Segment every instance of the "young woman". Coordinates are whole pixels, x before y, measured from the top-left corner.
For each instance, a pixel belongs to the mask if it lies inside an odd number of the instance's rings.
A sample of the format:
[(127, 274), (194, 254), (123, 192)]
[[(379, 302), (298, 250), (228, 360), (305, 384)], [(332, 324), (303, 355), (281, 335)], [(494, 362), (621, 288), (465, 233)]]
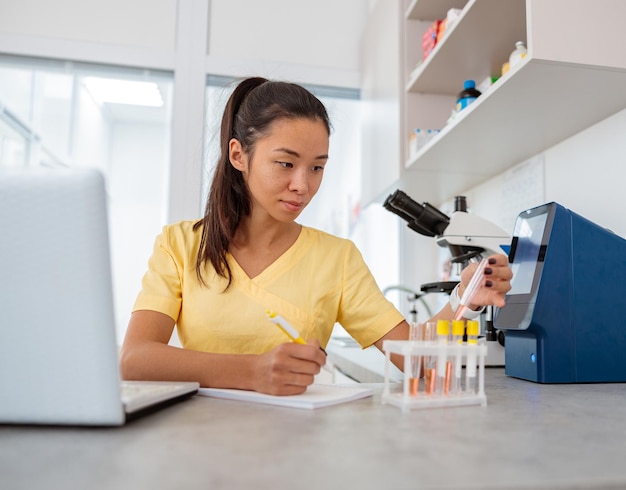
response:
[[(330, 122), (323, 104), (307, 90), (294, 84), (250, 77), (237, 85), (226, 106), (221, 125), (221, 152), (203, 218), (197, 222), (186, 221), (165, 227), (157, 240), (128, 327), (121, 354), (121, 368), (124, 379), (193, 380), (207, 387), (229, 387), (282, 395), (303, 393), (327, 360), (323, 350), (337, 321), (364, 347), (372, 345), (382, 348), (383, 339), (407, 339), (409, 326), (394, 306), (382, 295), (356, 247), (351, 242), (298, 224), (295, 220), (319, 190), (328, 157)], [(493, 256), (488, 270), (489, 278), (476, 296), (476, 305), (495, 304), (501, 307), (510, 285), (511, 274), (506, 256)], [(266, 316), (267, 309), (274, 311), (289, 321), (306, 340), (306, 344), (292, 343)], [(183, 348), (167, 345), (175, 326)], [(454, 313), (448, 304), (435, 318), (451, 318)], [(471, 277), (472, 270), (463, 271), (461, 292)]]

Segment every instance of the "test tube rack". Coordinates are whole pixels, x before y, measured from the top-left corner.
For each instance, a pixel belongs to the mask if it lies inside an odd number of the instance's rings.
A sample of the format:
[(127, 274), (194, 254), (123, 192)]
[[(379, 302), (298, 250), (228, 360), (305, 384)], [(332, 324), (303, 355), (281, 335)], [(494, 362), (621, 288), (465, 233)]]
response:
[[(399, 407), (405, 412), (415, 409), (474, 405), (487, 406), (487, 400), (484, 388), (484, 378), (485, 360), (487, 353), (487, 346), (483, 341), (473, 345), (465, 343), (444, 343), (436, 341), (405, 341), (385, 340), (382, 347), (386, 357), (384, 388), (382, 396), (382, 403)], [(429, 392), (425, 389), (412, 391), (410, 387), (410, 381), (411, 363), (428, 358), (433, 359), (437, 362), (452, 360), (462, 363), (465, 367), (460, 390), (453, 391)], [(404, 379), (402, 392), (391, 392), (390, 377), (391, 353), (404, 356)], [(468, 390), (468, 378), (473, 373), (475, 374), (474, 387)], [(425, 380), (417, 381), (423, 384)]]

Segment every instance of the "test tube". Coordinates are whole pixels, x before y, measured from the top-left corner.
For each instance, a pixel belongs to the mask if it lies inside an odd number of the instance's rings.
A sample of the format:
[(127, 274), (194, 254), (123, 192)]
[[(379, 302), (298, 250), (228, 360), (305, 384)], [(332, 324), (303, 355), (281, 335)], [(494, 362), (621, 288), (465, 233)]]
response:
[(440, 346), (440, 350), (437, 356), (437, 365), (436, 370), (437, 374), (436, 389), (436, 393), (441, 394), (447, 394), (450, 386), (451, 364), (447, 356), (445, 347), (448, 343), (448, 339), (450, 332), (450, 322), (446, 320), (438, 320), (437, 325), (437, 341)]
[(472, 394), (476, 392), (477, 359), (477, 355), (475, 351), (477, 349), (479, 329), (479, 325), (478, 321), (472, 320), (467, 320), (467, 343), (468, 351), (466, 363), (466, 392)]
[[(424, 379), (425, 393), (430, 395), (435, 393), (436, 369), (437, 357), (433, 355), (424, 357)], [(424, 329), (424, 340), (432, 344), (436, 338), (436, 322), (426, 322)]]
[(453, 319), (458, 320), (462, 319), (465, 312), (470, 306), (473, 298), (482, 284), (485, 275), (484, 270), (488, 263), (488, 258), (482, 259), (464, 292), (463, 296), (460, 299), (460, 304), (456, 311)]
[[(409, 392), (411, 396), (417, 396), (419, 389), (419, 382), (421, 375), (421, 368), (422, 360), (421, 355), (411, 355), (410, 360), (409, 387)], [(423, 340), (424, 324), (419, 324), (415, 322), (411, 322), (410, 326), (409, 339), (412, 343), (418, 342)]]
[[(450, 391), (453, 393), (457, 393), (461, 392), (462, 366), (462, 354), (460, 348), (457, 347), (457, 351), (454, 358), (454, 369)], [(465, 322), (461, 320), (454, 320), (452, 323), (452, 344), (456, 346), (462, 345), (463, 341), (463, 336), (465, 328)]]

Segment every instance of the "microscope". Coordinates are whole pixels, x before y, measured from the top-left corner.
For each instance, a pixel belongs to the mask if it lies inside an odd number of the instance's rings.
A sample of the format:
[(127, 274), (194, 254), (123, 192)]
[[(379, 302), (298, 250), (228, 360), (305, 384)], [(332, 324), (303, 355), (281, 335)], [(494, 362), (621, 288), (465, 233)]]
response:
[[(435, 238), (437, 244), (442, 247), (447, 247), (451, 255), (451, 261), (457, 274), (472, 261), (478, 261), (487, 256), (499, 253), (507, 253), (512, 237), (498, 226), (467, 211), (466, 196), (456, 196), (452, 215), (448, 216), (427, 202), (420, 204), (411, 199), (407, 194), (400, 190), (396, 191), (387, 197), (383, 204), (384, 208), (405, 220), (409, 228), (425, 236)], [(486, 361), (491, 365), (504, 365), (504, 333), (493, 328), (493, 307), (485, 308), (484, 329), (485, 340), (498, 343), (500, 355), (496, 354), (491, 361)], [(425, 293), (438, 292), (450, 294), (459, 281), (445, 281), (423, 284), (420, 290)]]

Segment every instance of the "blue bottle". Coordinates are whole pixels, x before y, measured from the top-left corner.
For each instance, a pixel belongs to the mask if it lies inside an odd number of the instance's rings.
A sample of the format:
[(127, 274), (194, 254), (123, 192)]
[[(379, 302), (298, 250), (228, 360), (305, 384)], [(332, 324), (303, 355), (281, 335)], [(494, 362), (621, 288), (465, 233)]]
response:
[(464, 89), (459, 94), (457, 98), (456, 111), (459, 112), (472, 103), (481, 95), (481, 92), (476, 89), (474, 80), (466, 80), (464, 83)]

